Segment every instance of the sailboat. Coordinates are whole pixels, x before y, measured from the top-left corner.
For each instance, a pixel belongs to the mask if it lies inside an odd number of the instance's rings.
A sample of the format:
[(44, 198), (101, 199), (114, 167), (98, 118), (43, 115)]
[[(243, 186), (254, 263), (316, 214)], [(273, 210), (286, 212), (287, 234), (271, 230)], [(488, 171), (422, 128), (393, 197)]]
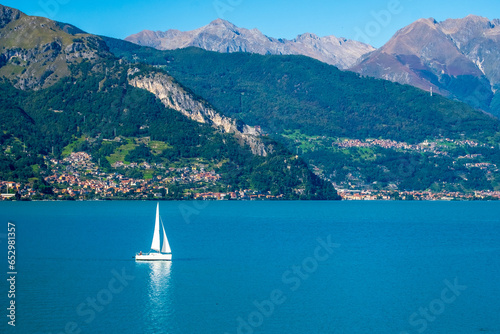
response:
[[(159, 203), (157, 203), (156, 215), (154, 233), (151, 248), (151, 252), (144, 254), (142, 252), (138, 253), (135, 257), (136, 261), (170, 261), (172, 258), (171, 250), (169, 244), (162, 221), (160, 220), (159, 209)], [(162, 231), (163, 243), (161, 243), (160, 236), (160, 224)]]

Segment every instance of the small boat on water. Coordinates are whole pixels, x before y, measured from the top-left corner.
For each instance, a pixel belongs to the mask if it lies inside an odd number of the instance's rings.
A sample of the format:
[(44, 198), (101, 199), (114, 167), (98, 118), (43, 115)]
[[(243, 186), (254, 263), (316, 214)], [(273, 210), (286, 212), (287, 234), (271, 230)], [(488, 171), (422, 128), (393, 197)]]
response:
[[(171, 251), (164, 227), (159, 214), (159, 202), (157, 204), (154, 233), (151, 247), (151, 251), (148, 253), (141, 253), (136, 254), (135, 259), (137, 261), (171, 261), (172, 257)], [(162, 231), (162, 236), (163, 242), (161, 242), (160, 237), (160, 224)]]

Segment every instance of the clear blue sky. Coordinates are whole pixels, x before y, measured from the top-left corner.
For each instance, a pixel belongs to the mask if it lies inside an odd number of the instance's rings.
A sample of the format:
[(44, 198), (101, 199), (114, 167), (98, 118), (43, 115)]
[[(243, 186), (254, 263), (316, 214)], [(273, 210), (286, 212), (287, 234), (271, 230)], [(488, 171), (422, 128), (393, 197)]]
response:
[(265, 34), (272, 37), (290, 39), (301, 33), (310, 32), (320, 36), (331, 35), (368, 42), (376, 47), (380, 47), (399, 29), (420, 18), (432, 17), (439, 21), (449, 18), (460, 18), (472, 14), (488, 17), (489, 19), (500, 18), (500, 0), (494, 0), (328, 0), (308, 0), (304, 1), (290, 0), (145, 0), (141, 1), (127, 0), (27, 0), (0, 0), (1, 4), (19, 9), (29, 15), (45, 16), (55, 20), (70, 23), (90, 33), (122, 38), (145, 29), (165, 31), (169, 29), (192, 30), (207, 24), (218, 17), (224, 18), (238, 26), (250, 29), (257, 28)]

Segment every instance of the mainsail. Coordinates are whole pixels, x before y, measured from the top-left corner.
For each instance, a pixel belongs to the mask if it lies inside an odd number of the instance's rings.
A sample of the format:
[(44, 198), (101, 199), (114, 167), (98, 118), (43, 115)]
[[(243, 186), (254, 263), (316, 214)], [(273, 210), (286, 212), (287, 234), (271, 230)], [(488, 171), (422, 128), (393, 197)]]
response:
[[(160, 250), (160, 228), (159, 209), (159, 203), (157, 203), (156, 217), (155, 222), (155, 226), (153, 238), (152, 242), (151, 249), (159, 252)], [(163, 233), (165, 233), (164, 231), (163, 229)]]

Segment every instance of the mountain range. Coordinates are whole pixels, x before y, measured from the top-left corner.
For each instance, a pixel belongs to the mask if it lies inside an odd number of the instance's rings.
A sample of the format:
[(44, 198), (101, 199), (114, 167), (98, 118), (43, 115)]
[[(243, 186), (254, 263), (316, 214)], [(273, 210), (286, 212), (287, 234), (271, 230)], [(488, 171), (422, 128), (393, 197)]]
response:
[(472, 106), (500, 116), (500, 96), (496, 95), (500, 85), (500, 19), (491, 20), (478, 16), (470, 15), (462, 19), (449, 19), (440, 23), (432, 19), (421, 19), (399, 30), (385, 45), (377, 49), (363, 43), (333, 36), (319, 37), (310, 33), (299, 35), (294, 40), (278, 39), (266, 36), (256, 29), (249, 30), (237, 27), (229, 22), (219, 19), (196, 30), (184, 32), (172, 29), (164, 32), (146, 30), (130, 36), (126, 40), (143, 46), (147, 46), (162, 50), (169, 50), (192, 46), (211, 51), (224, 52), (246, 52), (262, 54), (300, 54), (316, 59), (344, 70), (354, 71), (360, 74), (411, 85), (428, 91), (432, 88), (433, 92), (468, 103)]
[[(172, 50), (160, 50), (117, 39), (89, 34), (71, 25), (26, 15), (14, 9), (0, 6), (0, 148), (4, 154), (0, 158), (0, 179), (43, 183), (48, 173), (57, 173), (47, 161), (58, 161), (72, 152), (86, 152), (105, 174), (157, 180), (164, 178), (171, 170), (180, 174), (167, 180), (180, 196), (205, 191), (250, 190), (281, 198), (328, 199), (339, 198), (332, 185), (350, 189), (464, 191), (500, 189), (499, 165), (500, 120), (485, 112), (437, 94), (433, 96), (418, 88), (362, 75), (301, 55), (263, 55), (253, 52), (214, 52), (195, 47)], [(219, 183), (209, 184), (190, 181), (184, 170), (197, 171), (202, 168), (220, 177)], [(137, 169), (140, 163), (158, 166), (153, 172)], [(41, 184), (42, 189), (50, 190), (51, 184)]]
[(311, 33), (304, 33), (291, 40), (274, 38), (266, 36), (257, 29), (250, 29), (240, 28), (225, 20), (218, 19), (205, 26), (195, 30), (184, 32), (173, 29), (164, 32), (145, 30), (124, 39), (143, 46), (147, 46), (162, 50), (167, 50), (183, 48), (192, 46), (211, 51), (228, 53), (233, 52), (245, 52), (261, 54), (282, 55), (304, 55), (344, 69), (352, 67), (362, 55), (375, 49), (371, 46), (357, 41), (331, 36), (320, 37)]

